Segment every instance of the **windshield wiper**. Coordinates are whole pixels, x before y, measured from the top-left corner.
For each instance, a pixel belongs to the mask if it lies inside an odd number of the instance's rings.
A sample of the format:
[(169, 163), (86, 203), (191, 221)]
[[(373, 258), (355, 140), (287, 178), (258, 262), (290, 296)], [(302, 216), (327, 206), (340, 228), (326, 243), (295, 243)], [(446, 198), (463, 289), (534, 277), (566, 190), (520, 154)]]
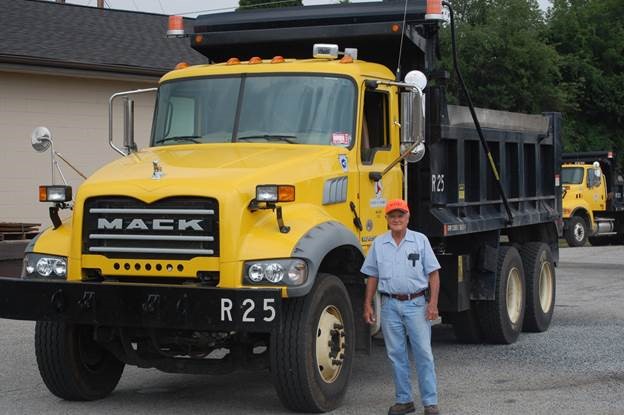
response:
[(264, 139), (268, 141), (282, 141), (293, 144), (297, 144), (297, 137), (293, 135), (275, 135), (265, 134), (263, 135), (254, 135), (239, 137), (237, 137), (237, 141), (249, 140), (256, 139)]
[(156, 142), (156, 144), (160, 144), (171, 141), (186, 141), (195, 143), (199, 143), (201, 142), (196, 139), (201, 138), (201, 136), (193, 135), (188, 135), (184, 136), (175, 136), (163, 138), (162, 140)]

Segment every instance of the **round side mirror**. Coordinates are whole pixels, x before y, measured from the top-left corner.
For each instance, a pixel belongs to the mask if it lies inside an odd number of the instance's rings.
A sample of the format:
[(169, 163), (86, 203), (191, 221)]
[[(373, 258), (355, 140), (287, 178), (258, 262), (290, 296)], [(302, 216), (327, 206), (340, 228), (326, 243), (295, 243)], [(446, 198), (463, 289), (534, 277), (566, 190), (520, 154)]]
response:
[[(421, 142), (411, 151), (409, 155), (405, 158), (407, 162), (411, 163), (415, 163), (420, 161), (424, 157), (426, 150), (425, 143)], [(403, 153), (412, 143), (402, 143), (401, 146), (401, 152)]]
[(45, 127), (38, 127), (33, 130), (31, 137), (31, 144), (34, 150), (38, 152), (43, 152), (47, 150), (50, 146), (52, 142), (52, 137), (51, 133), (49, 129)]

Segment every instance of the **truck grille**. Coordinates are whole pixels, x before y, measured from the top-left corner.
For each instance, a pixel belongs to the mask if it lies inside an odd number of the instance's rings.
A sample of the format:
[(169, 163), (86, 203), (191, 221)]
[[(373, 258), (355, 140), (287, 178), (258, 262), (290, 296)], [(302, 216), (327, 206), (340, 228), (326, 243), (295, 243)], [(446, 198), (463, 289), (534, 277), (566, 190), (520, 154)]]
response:
[(219, 256), (218, 203), (215, 199), (191, 197), (177, 197), (162, 199), (150, 204), (128, 197), (99, 197), (88, 199), (85, 204), (83, 224), (83, 237), (82, 250), (83, 254), (99, 254), (111, 258), (157, 258), (188, 259), (199, 256)]

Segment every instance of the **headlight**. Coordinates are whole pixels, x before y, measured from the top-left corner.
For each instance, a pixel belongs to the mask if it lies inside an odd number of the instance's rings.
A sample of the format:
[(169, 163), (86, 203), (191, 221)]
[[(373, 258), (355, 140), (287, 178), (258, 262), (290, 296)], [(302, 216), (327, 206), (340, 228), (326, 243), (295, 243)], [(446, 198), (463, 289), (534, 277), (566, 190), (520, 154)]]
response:
[(247, 284), (268, 283), (277, 284), (279, 283), (287, 285), (301, 285), (307, 280), (307, 263), (301, 259), (276, 259), (274, 260), (249, 261), (244, 264), (244, 279)]
[(39, 186), (39, 202), (67, 202), (72, 200), (72, 190), (71, 186)]
[(24, 258), (24, 265), (22, 274), (22, 278), (66, 278), (67, 270), (67, 258), (63, 257), (44, 254), (32, 253), (27, 253)]
[(256, 188), (256, 202), (267, 202), (271, 203), (280, 202), (291, 202), (295, 200), (295, 187), (291, 185), (257, 185)]

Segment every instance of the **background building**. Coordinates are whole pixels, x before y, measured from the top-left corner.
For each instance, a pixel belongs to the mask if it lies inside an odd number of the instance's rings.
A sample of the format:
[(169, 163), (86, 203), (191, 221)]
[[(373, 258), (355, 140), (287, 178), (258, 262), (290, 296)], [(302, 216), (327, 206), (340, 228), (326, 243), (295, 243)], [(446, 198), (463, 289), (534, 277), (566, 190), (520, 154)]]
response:
[[(0, 222), (33, 222), (49, 226), (48, 205), (37, 201), (37, 186), (51, 182), (50, 152), (37, 153), (31, 148), (30, 139), (32, 130), (39, 125), (51, 129), (55, 149), (87, 176), (109, 161), (121, 157), (108, 145), (108, 99), (115, 92), (156, 86), (159, 78), (181, 61), (194, 64), (207, 62), (206, 58), (192, 50), (188, 39), (169, 39), (165, 37), (168, 16), (80, 6), (33, 0), (0, 0), (0, 140), (2, 147), (0, 154)], [(135, 138), (140, 148), (148, 144), (155, 94), (137, 96), (135, 103)], [(65, 176), (75, 191), (83, 179), (58, 160)], [(122, 137), (120, 104), (115, 113), (116, 121), (115, 135), (121, 144)], [(192, 20), (186, 21), (189, 32)], [(57, 184), (61, 183), (57, 173)]]

